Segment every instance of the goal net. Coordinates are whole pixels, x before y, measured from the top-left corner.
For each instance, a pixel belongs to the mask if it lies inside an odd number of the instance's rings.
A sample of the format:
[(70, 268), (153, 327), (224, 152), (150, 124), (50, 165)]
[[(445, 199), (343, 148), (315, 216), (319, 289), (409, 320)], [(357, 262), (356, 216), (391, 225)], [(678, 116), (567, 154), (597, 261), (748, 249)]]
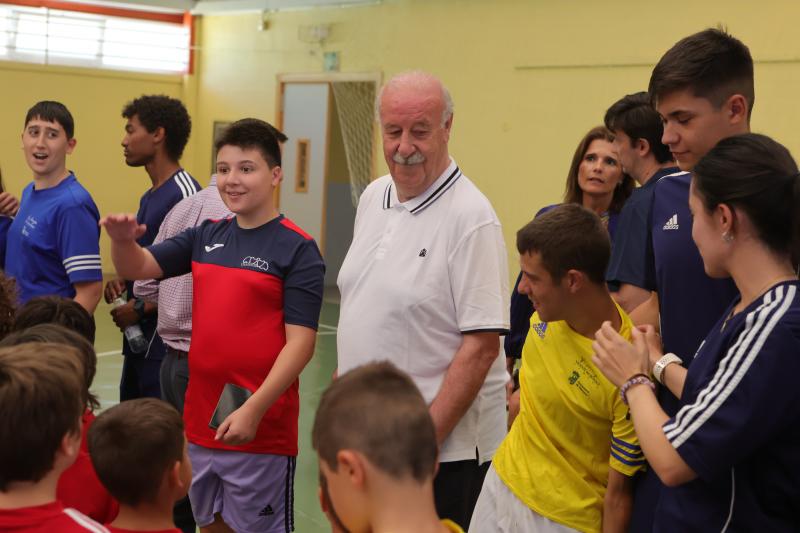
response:
[(372, 178), (372, 171), (375, 114), (374, 116), (375, 84), (371, 82), (332, 82), (332, 87), (342, 134), (349, 176), (352, 201), (353, 205), (357, 206), (360, 195), (370, 182)]

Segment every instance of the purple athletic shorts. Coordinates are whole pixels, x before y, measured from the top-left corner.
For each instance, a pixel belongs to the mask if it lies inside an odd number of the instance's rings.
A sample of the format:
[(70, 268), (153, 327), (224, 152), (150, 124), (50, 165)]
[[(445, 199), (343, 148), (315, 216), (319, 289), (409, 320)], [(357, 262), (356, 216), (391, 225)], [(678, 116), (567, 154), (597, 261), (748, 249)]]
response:
[(214, 521), (214, 514), (220, 513), (224, 522), (238, 533), (289, 533), (295, 530), (293, 517), (295, 457), (211, 449), (190, 443), (188, 449), (193, 471), (192, 482), (189, 493), (194, 518), (199, 527), (206, 527)]

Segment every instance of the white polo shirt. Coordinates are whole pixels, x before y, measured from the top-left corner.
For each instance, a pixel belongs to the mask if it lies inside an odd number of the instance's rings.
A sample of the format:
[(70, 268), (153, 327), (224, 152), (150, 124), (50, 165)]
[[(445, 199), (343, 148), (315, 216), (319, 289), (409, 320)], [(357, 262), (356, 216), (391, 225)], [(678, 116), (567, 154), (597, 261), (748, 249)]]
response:
[[(362, 194), (356, 216), (353, 240), (338, 276), (341, 301), (337, 340), (339, 374), (370, 361), (389, 360), (412, 377), (429, 404), (436, 397), (444, 377), (465, 333), (485, 331), (507, 332), (509, 325), (509, 303), (507, 257), (500, 223), (489, 201), (452, 161), (447, 169), (424, 193), (403, 203), (399, 202), (392, 178), (388, 174), (371, 183)], [(497, 357), (479, 394), (465, 415), (444, 443), (440, 452), (441, 462), (475, 459), (477, 449), (480, 462), (489, 461), (505, 435), (506, 421), (504, 385), (507, 379), (503, 357)]]

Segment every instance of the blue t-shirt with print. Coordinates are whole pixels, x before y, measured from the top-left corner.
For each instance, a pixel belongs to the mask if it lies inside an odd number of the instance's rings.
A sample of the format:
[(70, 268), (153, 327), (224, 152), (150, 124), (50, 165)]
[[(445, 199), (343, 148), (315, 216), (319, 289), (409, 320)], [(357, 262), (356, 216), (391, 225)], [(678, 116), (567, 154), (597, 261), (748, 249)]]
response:
[(23, 191), (18, 212), (10, 225), (7, 236), (5, 264), (6, 275), (15, 278), (20, 302), (24, 303), (36, 296), (54, 295), (71, 298), (76, 294), (74, 283), (102, 281), (102, 272), (99, 250), (99, 212), (90, 194), (71, 173), (54, 187), (37, 190), (33, 181)]

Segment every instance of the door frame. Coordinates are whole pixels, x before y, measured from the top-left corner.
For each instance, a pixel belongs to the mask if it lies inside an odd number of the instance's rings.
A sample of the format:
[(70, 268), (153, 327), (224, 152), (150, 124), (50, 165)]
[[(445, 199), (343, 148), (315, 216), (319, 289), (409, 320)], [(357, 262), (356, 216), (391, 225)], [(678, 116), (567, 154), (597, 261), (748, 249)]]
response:
[[(311, 83), (315, 84), (324, 83), (329, 84), (328, 101), (329, 114), (333, 98), (333, 93), (330, 85), (334, 82), (373, 82), (377, 93), (382, 83), (383, 76), (381, 72), (350, 73), (332, 72), (324, 73), (280, 73), (276, 75), (278, 85), (276, 93), (276, 126), (279, 130), (283, 130), (284, 122), (284, 90), (286, 84), (294, 84)], [(323, 192), (319, 247), (321, 252), (325, 253), (326, 231), (328, 172), (328, 151), (330, 139), (330, 122), (328, 119), (326, 126), (325, 152), (324, 157)], [(276, 209), (280, 210), (280, 189), (287, 178), (284, 174), (283, 180), (274, 191), (274, 202)], [(372, 180), (375, 176), (375, 149), (373, 145), (370, 163)], [(375, 142), (377, 129), (376, 121), (373, 121), (373, 139)]]

